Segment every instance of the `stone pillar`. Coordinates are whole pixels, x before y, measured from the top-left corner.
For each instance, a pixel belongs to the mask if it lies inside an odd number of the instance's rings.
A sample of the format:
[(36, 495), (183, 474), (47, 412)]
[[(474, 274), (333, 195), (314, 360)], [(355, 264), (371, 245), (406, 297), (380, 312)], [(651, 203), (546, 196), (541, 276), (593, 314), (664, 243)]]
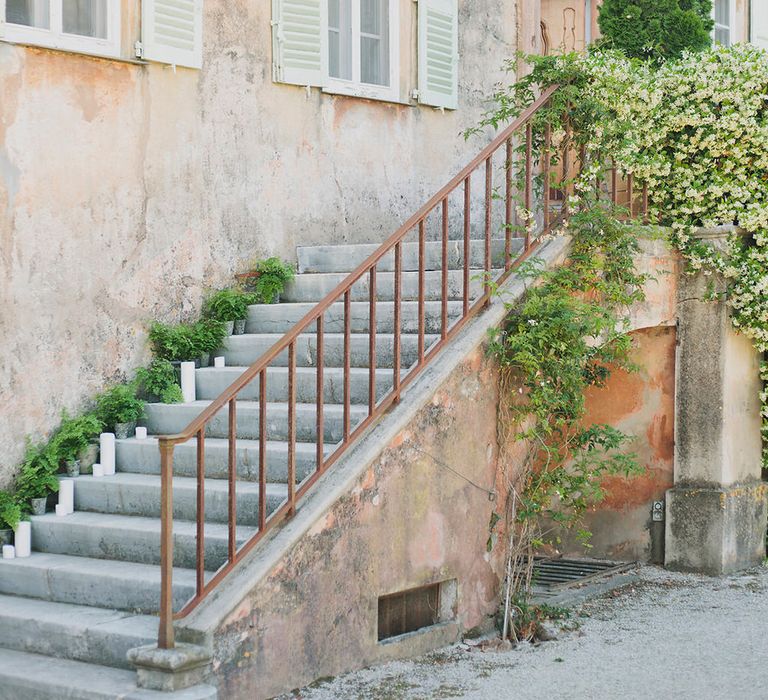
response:
[[(669, 568), (717, 575), (757, 565), (764, 560), (768, 490), (762, 480), (759, 356), (749, 340), (734, 331), (726, 302), (705, 300), (712, 288), (719, 292), (725, 291), (725, 280), (715, 275), (687, 275), (683, 269), (679, 283), (674, 487), (667, 492), (665, 565)], [(721, 247), (731, 229), (723, 228), (702, 232), (701, 237), (713, 246)]]

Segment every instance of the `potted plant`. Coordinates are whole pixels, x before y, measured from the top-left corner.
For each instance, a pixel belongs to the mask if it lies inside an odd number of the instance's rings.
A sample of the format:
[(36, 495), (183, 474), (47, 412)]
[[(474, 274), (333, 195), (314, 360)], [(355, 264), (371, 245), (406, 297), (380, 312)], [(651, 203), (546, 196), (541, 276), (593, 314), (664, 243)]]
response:
[(183, 401), (183, 397), (174, 365), (170, 360), (157, 358), (148, 367), (139, 369), (136, 376), (137, 394), (140, 398), (146, 401), (167, 403), (171, 404)]
[(281, 294), (287, 285), (296, 276), (293, 266), (277, 257), (271, 257), (263, 260), (258, 260), (253, 263), (251, 271), (237, 276), (238, 281), (249, 291), (253, 293), (257, 300), (251, 303), (271, 304), (278, 303)]
[(44, 515), (49, 494), (58, 491), (59, 483), (56, 474), (58, 470), (60, 458), (57, 452), (55, 443), (52, 441), (45, 445), (35, 445), (29, 444), (16, 481), (16, 492), (17, 502), (21, 504), (23, 509), (28, 508), (33, 515)]
[(99, 447), (93, 442), (103, 430), (103, 425), (95, 413), (87, 413), (75, 418), (70, 418), (64, 413), (61, 425), (54, 437), (55, 449), (61, 459), (65, 464), (67, 475), (71, 477), (79, 476), (83, 464), (86, 468), (91, 467), (96, 458), (94, 452)]
[(223, 347), (225, 339), (228, 333), (225, 324), (218, 320), (208, 318), (200, 321), (193, 325), (193, 338), (196, 351), (199, 355), (200, 361), (200, 366), (207, 367), (210, 363), (211, 354)]
[(22, 514), (21, 509), (16, 496), (8, 491), (0, 490), (0, 545), (11, 544), (13, 540), (13, 533), (21, 519)]
[(135, 383), (115, 385), (96, 398), (96, 414), (101, 422), (108, 427), (113, 426), (115, 434), (118, 439), (125, 439), (134, 431), (138, 420), (143, 417), (145, 410), (145, 402), (137, 397)]
[(187, 324), (169, 325), (158, 322), (152, 322), (149, 332), (149, 339), (155, 358), (168, 361), (176, 365), (183, 361), (192, 361), (197, 360), (193, 325)]
[(224, 323), (228, 333), (240, 334), (244, 333), (249, 305), (258, 302), (255, 294), (232, 288), (227, 288), (212, 293), (206, 300), (204, 308), (204, 314), (206, 318)]

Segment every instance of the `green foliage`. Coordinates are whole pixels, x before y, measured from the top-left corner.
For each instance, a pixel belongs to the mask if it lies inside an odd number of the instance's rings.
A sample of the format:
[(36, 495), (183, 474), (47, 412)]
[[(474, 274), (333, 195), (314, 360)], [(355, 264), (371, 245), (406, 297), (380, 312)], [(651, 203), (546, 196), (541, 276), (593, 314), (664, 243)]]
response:
[(208, 353), (212, 353), (223, 347), (227, 333), (226, 327), (224, 322), (213, 319), (203, 319), (192, 325), (192, 331), (193, 345), (197, 356)]
[(710, 33), (714, 25), (711, 18), (712, 0), (604, 0), (599, 12), (598, 23), (603, 36), (602, 43), (606, 47), (621, 50), (630, 58), (649, 59), (657, 61), (679, 58), (685, 50), (700, 51), (707, 49), (711, 43)]
[(57, 451), (55, 441), (50, 441), (46, 444), (36, 445), (29, 443), (18, 475), (16, 479), (16, 496), (23, 509), (28, 509), (30, 499), (46, 497), (49, 493), (58, 491), (59, 483), (56, 474), (58, 470), (61, 458)]
[(60, 460), (68, 461), (77, 459), (79, 455), (103, 430), (103, 422), (93, 413), (86, 413), (74, 418), (69, 418), (67, 414), (63, 412), (61, 425), (52, 439), (51, 449), (57, 454)]
[(149, 338), (153, 353), (157, 359), (171, 361), (193, 361), (205, 353), (210, 353), (222, 347), (227, 334), (225, 325), (222, 321), (212, 318), (207, 318), (191, 324), (185, 324), (169, 325), (158, 322), (152, 322), (149, 333)]
[(252, 271), (255, 275), (248, 284), (249, 291), (253, 292), (257, 301), (251, 303), (262, 303), (269, 304), (274, 303), (285, 288), (286, 284), (294, 278), (295, 272), (291, 265), (276, 257), (271, 257), (266, 259), (257, 261), (252, 265)]
[(138, 389), (136, 394), (145, 401), (168, 403), (178, 403), (183, 401), (183, 396), (177, 380), (176, 370), (170, 361), (156, 358), (147, 368), (141, 368), (137, 371), (136, 380)]
[(15, 529), (20, 521), (22, 516), (22, 510), (17, 498), (17, 496), (7, 491), (0, 490), (0, 530), (5, 529)]
[(206, 300), (204, 308), (204, 316), (209, 319), (224, 322), (247, 319), (249, 305), (259, 303), (260, 299), (255, 293), (248, 292), (233, 288), (227, 288), (212, 293)]
[(114, 385), (96, 398), (96, 414), (99, 420), (106, 426), (113, 426), (118, 423), (129, 423), (138, 420), (144, 416), (145, 408), (145, 402), (136, 396), (136, 387), (134, 383)]

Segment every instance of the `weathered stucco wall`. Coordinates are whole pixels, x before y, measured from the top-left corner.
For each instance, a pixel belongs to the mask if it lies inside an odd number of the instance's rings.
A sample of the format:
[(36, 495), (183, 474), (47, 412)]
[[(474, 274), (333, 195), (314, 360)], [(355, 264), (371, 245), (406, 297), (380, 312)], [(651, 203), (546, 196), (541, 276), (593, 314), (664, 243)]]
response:
[[(205, 56), (203, 71), (121, 62), (0, 43), (0, 380), (0, 487), (6, 483), (21, 454), (26, 433), (41, 438), (57, 424), (61, 408), (75, 410), (109, 381), (132, 371), (145, 358), (144, 331), (148, 319), (176, 320), (196, 313), (205, 287), (227, 283), (230, 273), (250, 258), (271, 254), (294, 258), (297, 243), (380, 240), (479, 149), (482, 136), (465, 142), (460, 132), (476, 122), (505, 62), (517, 50), (517, 3), (500, 0), (460, 1), (460, 109), (448, 113), (415, 105), (408, 96), (415, 86), (416, 4), (401, 0), (401, 98), (406, 104), (380, 103), (272, 83), (270, 2), (207, 0), (204, 26)], [(125, 2), (124, 54), (129, 55), (136, 31), (136, 17)]]

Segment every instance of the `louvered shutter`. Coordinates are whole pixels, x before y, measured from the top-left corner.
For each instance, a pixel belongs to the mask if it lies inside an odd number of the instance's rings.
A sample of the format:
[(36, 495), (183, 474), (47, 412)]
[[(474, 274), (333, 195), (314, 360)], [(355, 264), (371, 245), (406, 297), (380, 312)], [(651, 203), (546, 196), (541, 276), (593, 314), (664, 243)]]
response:
[(327, 0), (273, 0), (273, 76), (275, 81), (305, 86), (325, 86), (327, 82), (328, 68), (328, 13)]
[(457, 0), (418, 0), (419, 65), (418, 63), (419, 103), (451, 109), (458, 108), (458, 7)]
[(203, 0), (142, 0), (142, 31), (143, 57), (148, 60), (194, 68), (202, 68), (202, 38)]
[(765, 0), (753, 0), (752, 5), (752, 21), (751, 40), (755, 45), (768, 50), (768, 2)]

